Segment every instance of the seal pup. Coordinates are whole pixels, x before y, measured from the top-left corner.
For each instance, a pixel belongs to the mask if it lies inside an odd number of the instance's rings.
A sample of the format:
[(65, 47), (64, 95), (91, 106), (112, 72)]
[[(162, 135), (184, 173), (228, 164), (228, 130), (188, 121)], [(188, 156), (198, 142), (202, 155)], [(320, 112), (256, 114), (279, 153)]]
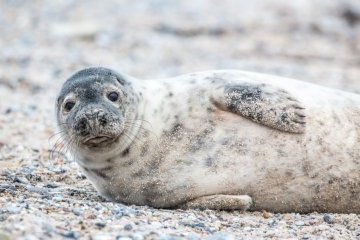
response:
[(295, 80), (248, 72), (227, 70), (200, 72), (164, 79), (142, 80), (105, 68), (95, 67), (81, 70), (74, 74), (64, 83), (56, 102), (57, 121), (72, 154), (82, 170), (98, 191), (108, 199), (128, 204), (145, 205), (160, 208), (180, 208), (258, 210), (266, 210), (276, 212), (321, 212), (360, 213), (360, 152), (359, 148), (360, 96)]

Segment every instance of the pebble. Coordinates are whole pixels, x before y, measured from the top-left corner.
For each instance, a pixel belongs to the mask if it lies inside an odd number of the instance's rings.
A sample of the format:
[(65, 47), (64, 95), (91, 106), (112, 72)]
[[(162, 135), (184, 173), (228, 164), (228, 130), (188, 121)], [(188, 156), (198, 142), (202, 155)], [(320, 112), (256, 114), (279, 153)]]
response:
[(324, 222), (328, 223), (329, 224), (333, 224), (334, 222), (334, 221), (333, 217), (329, 214), (325, 214), (323, 217)]
[(60, 202), (64, 200), (64, 197), (62, 196), (56, 196), (52, 197), (52, 200), (56, 202)]
[(16, 187), (14, 185), (6, 184), (0, 184), (0, 192), (7, 190), (16, 191)]
[(6, 208), (7, 211), (12, 214), (17, 214), (21, 212), (21, 208), (19, 207), (15, 204), (8, 204), (8, 206)]
[(270, 219), (268, 222), (268, 226), (273, 227), (277, 224), (277, 221), (274, 219)]
[(77, 216), (81, 216), (83, 213), (83, 211), (82, 210), (78, 208), (74, 208), (73, 210), (72, 208), (72, 212)]
[(307, 233), (305, 234), (304, 234), (302, 239), (310, 239), (311, 237), (311, 235)]
[(189, 233), (186, 238), (188, 240), (199, 240), (200, 238), (194, 233)]
[(218, 233), (214, 234), (210, 236), (207, 238), (205, 239), (208, 240), (235, 240), (235, 237), (232, 235), (228, 233)]
[(133, 229), (133, 228), (131, 224), (127, 224), (124, 226), (124, 230), (125, 230), (129, 231)]
[(49, 188), (57, 188), (60, 186), (58, 184), (49, 182), (50, 183), (45, 184), (44, 187)]
[(262, 215), (265, 219), (271, 218), (273, 215), (272, 213), (265, 211), (264, 212), (263, 210)]
[(104, 222), (97, 222), (95, 225), (100, 228), (104, 228), (106, 225), (106, 223)]
[(24, 184), (28, 184), (29, 182), (26, 178), (15, 176), (14, 181), (15, 182)]
[(295, 224), (297, 226), (304, 226), (305, 224), (305, 222), (303, 221), (296, 221)]
[(116, 240), (134, 240), (132, 238), (123, 236), (118, 236), (117, 235)]
[(68, 231), (70, 232), (62, 233), (61, 235), (66, 238), (75, 239), (77, 239), (79, 236), (79, 234), (73, 231)]

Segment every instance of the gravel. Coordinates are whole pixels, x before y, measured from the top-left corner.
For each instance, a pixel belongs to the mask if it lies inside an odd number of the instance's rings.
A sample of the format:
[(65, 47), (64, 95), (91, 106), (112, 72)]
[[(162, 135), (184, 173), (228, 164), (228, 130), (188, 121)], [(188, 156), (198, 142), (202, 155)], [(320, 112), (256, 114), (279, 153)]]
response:
[(147, 78), (171, 76), (210, 69), (232, 68), (261, 72), (299, 79), (341, 89), (360, 93), (359, 77), (360, 73), (360, 3), (356, 0), (299, 0), (295, 1), (263, 0), (247, 1), (243, 0), (215, 1), (197, 0), (191, 1), (133, 1), (129, 0), (115, 1), (59, 1), (16, 1), (0, 0), (0, 192), (0, 240), (13, 239), (174, 239), (340, 239), (360, 239), (360, 216), (355, 214), (315, 213), (311, 214), (259, 212), (175, 210), (155, 209), (145, 206), (130, 206), (109, 202), (100, 196), (80, 171), (75, 162), (66, 158), (62, 148), (54, 148), (54, 143), (61, 141), (55, 127), (54, 106), (57, 93), (63, 81), (76, 70), (90, 66), (103, 66), (112, 67), (138, 77)]

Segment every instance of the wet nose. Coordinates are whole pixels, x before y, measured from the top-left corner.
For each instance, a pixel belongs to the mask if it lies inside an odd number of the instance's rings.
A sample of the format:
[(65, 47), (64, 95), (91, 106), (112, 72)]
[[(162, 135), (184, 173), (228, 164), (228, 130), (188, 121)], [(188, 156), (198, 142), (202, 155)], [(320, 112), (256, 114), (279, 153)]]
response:
[(85, 113), (86, 117), (91, 121), (93, 121), (98, 122), (100, 126), (105, 126), (108, 122), (106, 117), (106, 113), (101, 109), (93, 109)]
[(89, 126), (89, 122), (86, 117), (82, 117), (77, 123), (75, 126), (75, 129), (81, 133), (82, 135), (86, 135), (88, 132)]

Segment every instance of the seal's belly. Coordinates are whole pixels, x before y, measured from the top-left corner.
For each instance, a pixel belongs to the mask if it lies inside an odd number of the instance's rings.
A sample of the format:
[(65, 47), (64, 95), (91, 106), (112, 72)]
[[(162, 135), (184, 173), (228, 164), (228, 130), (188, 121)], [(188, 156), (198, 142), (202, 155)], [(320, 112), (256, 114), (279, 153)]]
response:
[(247, 194), (254, 198), (254, 210), (271, 209), (275, 211), (310, 211), (346, 209), (360, 211), (359, 195), (360, 171), (360, 153), (358, 145), (359, 124), (355, 120), (359, 119), (358, 112), (352, 109), (324, 109), (308, 109), (307, 129), (305, 134), (290, 134), (264, 127), (230, 113), (216, 113), (217, 119), (210, 124), (204, 124), (196, 130), (188, 131), (180, 129), (172, 141), (162, 143), (164, 148), (168, 150), (159, 166), (161, 179), (171, 191), (175, 191), (177, 196), (182, 200), (199, 196), (223, 193), (232, 194)]

